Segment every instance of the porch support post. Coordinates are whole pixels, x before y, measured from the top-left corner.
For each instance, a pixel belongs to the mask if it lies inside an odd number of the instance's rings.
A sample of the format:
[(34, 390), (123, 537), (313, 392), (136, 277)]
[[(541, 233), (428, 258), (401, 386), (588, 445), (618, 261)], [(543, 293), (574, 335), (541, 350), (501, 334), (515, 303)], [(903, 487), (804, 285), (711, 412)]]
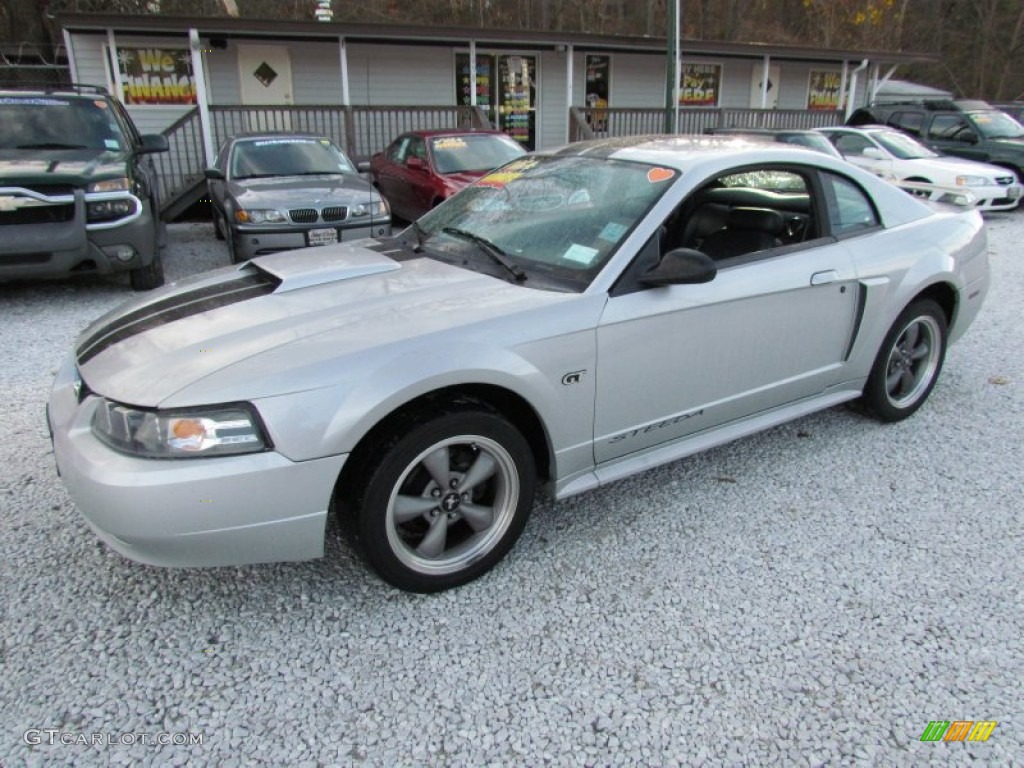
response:
[(470, 90), (470, 106), (474, 108), (477, 106), (477, 74), (476, 51), (476, 43), (474, 39), (469, 40), (469, 68)]
[(566, 117), (567, 115), (566, 130), (566, 143), (570, 142), (570, 127), (569, 110), (573, 108), (574, 90), (573, 84), (574, 74), (574, 48), (571, 43), (566, 46), (566, 71), (567, 85), (566, 90), (567, 106)]
[(73, 48), (71, 35), (65, 27), (62, 32), (68, 66), (72, 82), (78, 82), (78, 71)]
[(202, 135), (206, 165), (208, 167), (214, 164), (216, 153), (213, 140), (209, 110), (205, 71), (198, 31), (194, 28), (189, 28), (189, 41), (193, 73), (196, 91), (196, 99), (199, 112), (200, 131)]
[(113, 77), (114, 97), (123, 103), (123, 86), (119, 64), (115, 35), (113, 29), (107, 28), (108, 53), (112, 76)]
[(347, 45), (345, 37), (342, 36), (338, 38), (339, 52), (339, 58), (341, 85), (341, 102), (342, 106), (346, 107), (350, 106), (349, 69), (347, 55)]
[(761, 102), (760, 109), (767, 109), (767, 99), (770, 71), (770, 56), (766, 55), (763, 58), (762, 68), (761, 89)]
[(844, 58), (842, 69), (840, 87), (838, 109), (840, 111), (844, 111), (849, 97), (847, 93), (847, 85), (849, 77), (849, 61)]

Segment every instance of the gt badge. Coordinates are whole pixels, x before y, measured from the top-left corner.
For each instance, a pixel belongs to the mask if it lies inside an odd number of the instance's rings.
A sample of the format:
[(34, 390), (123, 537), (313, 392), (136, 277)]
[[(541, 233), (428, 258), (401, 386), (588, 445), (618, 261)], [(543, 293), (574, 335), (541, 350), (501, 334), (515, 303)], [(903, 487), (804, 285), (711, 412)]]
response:
[(584, 370), (569, 372), (562, 377), (561, 382), (563, 385), (567, 386), (580, 383), (583, 376), (586, 372), (585, 368)]

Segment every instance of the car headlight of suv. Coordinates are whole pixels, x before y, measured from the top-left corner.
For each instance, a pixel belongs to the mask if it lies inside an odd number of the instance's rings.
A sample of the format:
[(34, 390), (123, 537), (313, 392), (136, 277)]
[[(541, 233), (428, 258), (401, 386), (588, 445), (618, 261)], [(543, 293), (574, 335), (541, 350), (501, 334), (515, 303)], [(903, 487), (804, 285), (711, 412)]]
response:
[(360, 217), (369, 215), (380, 217), (391, 215), (386, 200), (381, 200), (356, 204), (350, 207), (349, 215), (355, 217)]
[(993, 185), (997, 184), (993, 181), (984, 177), (969, 175), (961, 175), (956, 177), (956, 184), (959, 186), (977, 186)]
[(284, 213), (275, 209), (237, 209), (235, 212), (235, 219), (240, 223), (256, 224), (273, 223), (286, 223), (287, 219)]
[(126, 177), (120, 177), (94, 182), (89, 184), (86, 191), (89, 193), (99, 193), (125, 191), (129, 191), (132, 187), (130, 179)]
[(92, 429), (97, 438), (119, 452), (147, 458), (184, 458), (233, 455), (260, 452), (271, 448), (255, 409), (251, 405), (243, 403), (204, 408), (170, 410), (166, 411), (139, 409), (102, 398), (93, 416)]

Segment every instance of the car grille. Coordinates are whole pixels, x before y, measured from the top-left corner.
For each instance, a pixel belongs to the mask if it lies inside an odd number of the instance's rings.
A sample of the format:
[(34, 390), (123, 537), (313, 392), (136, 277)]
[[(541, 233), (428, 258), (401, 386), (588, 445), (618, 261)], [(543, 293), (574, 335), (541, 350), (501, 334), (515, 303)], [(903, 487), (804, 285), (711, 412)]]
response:
[(1015, 182), (1015, 177), (1011, 175), (1011, 176), (996, 177), (996, 182), (1001, 186), (1009, 186)]
[(338, 207), (327, 207), (322, 210), (321, 215), (324, 221), (329, 222), (339, 221), (346, 218), (348, 212), (347, 207), (342, 206)]
[(78, 364), (83, 364), (111, 346), (133, 336), (183, 318), (271, 293), (281, 284), (279, 279), (261, 271), (234, 279), (205, 286), (142, 307), (99, 329), (81, 343), (77, 350)]
[(316, 209), (312, 208), (304, 208), (302, 209), (293, 209), (289, 211), (289, 216), (294, 223), (307, 224), (318, 222), (318, 213)]
[(71, 221), (74, 217), (74, 204), (49, 205), (41, 204), (24, 207), (10, 211), (0, 210), (0, 225), (49, 224)]

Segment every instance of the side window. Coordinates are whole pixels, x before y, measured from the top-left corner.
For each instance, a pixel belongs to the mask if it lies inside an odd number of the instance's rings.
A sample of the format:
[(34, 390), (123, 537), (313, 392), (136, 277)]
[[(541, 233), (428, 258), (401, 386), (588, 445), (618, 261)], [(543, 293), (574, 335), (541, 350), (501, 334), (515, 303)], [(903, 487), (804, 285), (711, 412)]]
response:
[(425, 141), (419, 137), (410, 137), (406, 152), (406, 157), (416, 157), (424, 161), (427, 159)]
[(915, 136), (920, 136), (924, 118), (924, 114), (920, 112), (895, 112), (890, 117), (888, 121), (889, 125), (896, 127)]
[(829, 221), (832, 234), (840, 237), (879, 226), (879, 221), (872, 204), (861, 188), (849, 180), (831, 173), (823, 173), (822, 178), (826, 199)]
[(841, 134), (836, 136), (834, 144), (842, 155), (847, 156), (859, 156), (863, 155), (865, 149), (874, 146), (873, 143), (863, 136), (855, 134)]
[(405, 158), (408, 145), (410, 141), (410, 137), (402, 137), (393, 142), (389, 147), (387, 151), (387, 157), (389, 161), (399, 164), (403, 163)]
[(934, 139), (957, 140), (963, 140), (965, 133), (972, 130), (970, 125), (965, 118), (959, 115), (945, 114), (941, 114), (935, 116), (929, 129), (927, 138)]

